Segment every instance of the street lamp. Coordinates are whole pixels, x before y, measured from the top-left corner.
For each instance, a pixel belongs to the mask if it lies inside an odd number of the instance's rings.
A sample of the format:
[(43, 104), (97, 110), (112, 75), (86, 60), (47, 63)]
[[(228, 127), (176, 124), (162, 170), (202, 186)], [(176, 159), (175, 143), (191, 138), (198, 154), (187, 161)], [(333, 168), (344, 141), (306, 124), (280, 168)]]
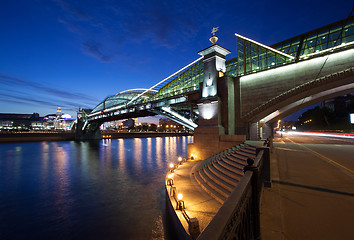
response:
[(182, 201), (183, 197), (182, 193), (179, 193), (177, 196), (177, 205), (176, 210), (181, 210), (181, 211), (185, 209), (185, 205), (183, 199)]
[(168, 174), (167, 178), (168, 176), (167, 185), (172, 187), (173, 184), (174, 186), (173, 177), (173, 173), (172, 173)]
[(181, 166), (182, 163), (182, 159), (183, 161), (182, 157), (178, 157), (178, 161)]
[(174, 164), (172, 162), (169, 166), (170, 168), (170, 172), (173, 173), (174, 171)]

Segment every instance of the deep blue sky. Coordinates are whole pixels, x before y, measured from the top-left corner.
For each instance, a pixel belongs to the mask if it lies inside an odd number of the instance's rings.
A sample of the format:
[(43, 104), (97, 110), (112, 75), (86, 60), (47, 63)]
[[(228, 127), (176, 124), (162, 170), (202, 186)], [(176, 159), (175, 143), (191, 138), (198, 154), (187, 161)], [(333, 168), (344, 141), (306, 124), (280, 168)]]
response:
[(270, 45), (311, 30), (347, 17), (352, 8), (352, 0), (328, 1), (324, 0), (272, 1), (214, 1), (202, 0), (186, 1), (182, 0), (170, 1), (166, 0), (160, 1), (152, 0), (146, 1), (84, 0), (0, 0), (0, 113), (30, 113), (37, 112), (43, 115), (55, 112), (59, 105), (64, 112), (75, 115), (75, 111), (80, 107), (92, 108), (106, 97), (131, 88), (148, 88), (198, 58), (197, 52), (209, 46), (212, 27), (219, 26), (219, 44), (232, 51), (228, 58), (236, 57), (236, 32), (265, 44)]

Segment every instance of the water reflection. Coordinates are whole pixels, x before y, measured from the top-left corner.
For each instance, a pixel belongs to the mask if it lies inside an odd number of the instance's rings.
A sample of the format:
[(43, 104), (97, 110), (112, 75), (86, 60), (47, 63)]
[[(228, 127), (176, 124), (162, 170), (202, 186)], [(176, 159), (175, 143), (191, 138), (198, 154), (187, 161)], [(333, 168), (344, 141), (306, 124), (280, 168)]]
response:
[(147, 143), (146, 147), (147, 151), (147, 162), (150, 166), (152, 163), (152, 139), (150, 138), (148, 138), (146, 139)]
[(176, 160), (179, 155), (186, 157), (186, 143), (190, 141), (187, 137), (169, 137), (167, 138), (125, 139), (77, 142), (51, 142), (12, 144), (0, 144), (0, 181), (2, 185), (0, 189), (0, 239), (135, 239), (169, 239), (170, 234), (161, 220), (165, 218), (164, 176), (168, 168), (168, 163)]

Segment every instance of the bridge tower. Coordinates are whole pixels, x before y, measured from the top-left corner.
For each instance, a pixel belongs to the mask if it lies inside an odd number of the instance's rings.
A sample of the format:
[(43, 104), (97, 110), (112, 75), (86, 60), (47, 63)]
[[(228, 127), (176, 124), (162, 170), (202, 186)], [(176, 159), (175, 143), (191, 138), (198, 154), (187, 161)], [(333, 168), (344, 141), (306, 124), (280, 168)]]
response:
[(187, 150), (188, 158), (192, 155), (199, 159), (205, 159), (217, 153), (245, 141), (245, 135), (235, 135), (235, 95), (233, 78), (225, 75), (226, 70), (225, 61), (225, 56), (231, 52), (215, 42), (219, 39), (215, 35), (215, 27), (212, 31), (213, 35), (210, 39), (213, 45), (197, 53), (203, 56), (204, 69), (203, 72), (203, 81), (201, 89), (201, 97), (198, 106), (199, 115), (198, 120), (198, 126), (194, 131), (194, 143), (188, 145)]
[(75, 132), (75, 140), (92, 140), (101, 139), (100, 126), (100, 124), (95, 122), (93, 123), (88, 123), (86, 113), (83, 109), (79, 109), (78, 113), (77, 114), (77, 120)]

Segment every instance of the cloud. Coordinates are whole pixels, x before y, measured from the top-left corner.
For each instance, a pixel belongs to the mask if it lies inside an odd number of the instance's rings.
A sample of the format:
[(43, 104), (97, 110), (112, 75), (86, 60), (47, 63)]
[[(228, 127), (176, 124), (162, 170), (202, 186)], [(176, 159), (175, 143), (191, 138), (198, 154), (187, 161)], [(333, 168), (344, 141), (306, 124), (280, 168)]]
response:
[[(31, 105), (45, 107), (51, 107), (49, 108), (60, 106), (64, 109), (69, 109), (73, 111), (77, 110), (80, 107), (91, 108), (99, 103), (99, 100), (85, 94), (75, 92), (71, 92), (68, 90), (63, 91), (54, 87), (46, 86), (38, 83), (0, 74), (0, 101), (7, 103), (13, 103), (23, 105)], [(24, 89), (24, 91), (20, 91), (19, 89)]]
[(35, 82), (27, 81), (17, 78), (0, 74), (0, 78), (1, 80), (0, 84), (4, 84), (10, 86), (16, 87), (16, 88), (20, 85), (21, 87), (30, 88), (35, 91), (37, 91), (45, 94), (49, 94), (52, 96), (74, 100), (80, 100), (92, 102), (97, 102), (98, 100), (87, 95), (81, 93), (73, 92), (69, 92), (69, 90), (64, 91), (53, 87), (45, 86), (41, 84)]
[[(118, 1), (109, 0), (101, 1), (97, 0), (93, 1), (80, 0), (76, 1), (60, 0), (56, 0), (63, 11), (58, 21), (66, 26), (68, 30), (80, 36), (82, 44), (82, 51), (86, 54), (95, 57), (103, 62), (111, 62), (118, 58), (126, 58), (129, 54), (132, 48), (126, 46), (133, 43), (138, 46), (148, 41), (155, 47), (170, 48), (175, 48), (181, 45), (187, 40), (192, 41), (196, 35), (198, 27), (200, 26), (208, 11), (204, 12), (199, 10), (201, 2), (191, 2), (182, 0), (178, 1), (161, 1), (157, 0), (147, 1)], [(142, 51), (139, 55), (146, 54)]]
[(102, 48), (102, 44), (99, 43), (93, 40), (89, 40), (83, 43), (83, 51), (89, 55), (93, 56), (99, 59), (100, 61), (105, 62), (110, 62), (112, 59), (113, 55), (109, 56), (104, 54)]

